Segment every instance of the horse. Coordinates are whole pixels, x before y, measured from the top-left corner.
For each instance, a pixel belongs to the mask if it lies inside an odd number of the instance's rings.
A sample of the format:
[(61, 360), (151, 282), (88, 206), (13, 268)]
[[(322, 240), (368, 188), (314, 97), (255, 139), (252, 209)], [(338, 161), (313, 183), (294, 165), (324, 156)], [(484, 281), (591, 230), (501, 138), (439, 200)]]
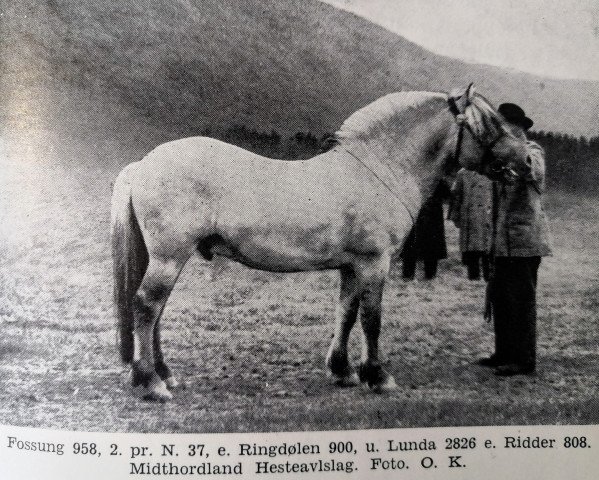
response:
[[(392, 254), (400, 249), (417, 216), (422, 203), (431, 195), (451, 160), (469, 169), (479, 169), (489, 154), (508, 156), (513, 149), (521, 149), (523, 141), (511, 135), (500, 115), (472, 86), (452, 94), (431, 92), (399, 92), (386, 95), (352, 114), (335, 134), (333, 148), (310, 159), (290, 161), (267, 158), (209, 137), (188, 137), (159, 145), (140, 161), (128, 165), (119, 173), (113, 188), (111, 220), (115, 304), (120, 355), (124, 362), (131, 365), (133, 390), (143, 398), (158, 401), (170, 400), (177, 381), (166, 363), (161, 347), (159, 320), (171, 292), (187, 260), (195, 253), (210, 261), (217, 254), (255, 269), (273, 272), (340, 271), (340, 293), (335, 315), (334, 335), (326, 357), (327, 368), (336, 384), (347, 386), (363, 383), (377, 393), (396, 388), (395, 378), (382, 368), (378, 344), (381, 328), (381, 301)], [(348, 361), (348, 340), (359, 313), (364, 336), (362, 358), (357, 370)]]

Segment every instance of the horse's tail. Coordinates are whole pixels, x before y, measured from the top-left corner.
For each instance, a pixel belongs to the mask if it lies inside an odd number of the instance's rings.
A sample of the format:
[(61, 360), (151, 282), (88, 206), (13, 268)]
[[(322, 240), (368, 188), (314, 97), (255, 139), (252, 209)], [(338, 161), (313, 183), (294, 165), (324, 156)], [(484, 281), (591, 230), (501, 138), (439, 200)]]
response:
[(117, 322), (117, 338), (121, 359), (127, 363), (132, 363), (134, 350), (133, 341), (134, 320), (133, 311), (133, 299), (140, 285), (148, 265), (148, 254), (133, 207), (131, 188), (129, 180), (130, 165), (124, 169), (118, 176), (113, 189), (111, 213), (111, 228), (114, 286), (114, 299)]

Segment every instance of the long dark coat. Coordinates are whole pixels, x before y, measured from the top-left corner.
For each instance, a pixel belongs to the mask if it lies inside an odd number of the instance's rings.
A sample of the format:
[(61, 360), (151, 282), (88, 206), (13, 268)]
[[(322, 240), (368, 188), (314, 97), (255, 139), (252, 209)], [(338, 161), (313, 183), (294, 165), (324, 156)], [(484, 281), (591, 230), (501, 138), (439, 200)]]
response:
[(401, 259), (435, 260), (447, 258), (447, 251), (445, 235), (443, 205), (443, 201), (450, 197), (450, 189), (445, 181), (441, 181), (431, 197), (423, 204), (416, 222), (404, 244), (401, 255)]
[(452, 197), (449, 217), (460, 231), (459, 237), (460, 249), (461, 253), (474, 252), (490, 253), (492, 238), (493, 234), (492, 229), (493, 182), (487, 177), (466, 169), (461, 169), (458, 173), (452, 191)]

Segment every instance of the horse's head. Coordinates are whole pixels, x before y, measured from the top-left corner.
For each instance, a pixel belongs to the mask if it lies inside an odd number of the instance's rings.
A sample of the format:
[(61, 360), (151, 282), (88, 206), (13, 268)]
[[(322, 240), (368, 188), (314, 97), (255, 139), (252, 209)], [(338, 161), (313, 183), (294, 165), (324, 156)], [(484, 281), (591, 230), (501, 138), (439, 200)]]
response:
[(515, 176), (519, 175), (510, 162), (511, 158), (519, 158), (526, 150), (526, 138), (522, 129), (505, 121), (502, 117), (484, 97), (475, 93), (472, 83), (466, 90), (452, 92), (448, 99), (449, 107), (455, 118), (458, 128), (455, 153), (455, 157), (464, 168), (477, 171), (492, 178)]

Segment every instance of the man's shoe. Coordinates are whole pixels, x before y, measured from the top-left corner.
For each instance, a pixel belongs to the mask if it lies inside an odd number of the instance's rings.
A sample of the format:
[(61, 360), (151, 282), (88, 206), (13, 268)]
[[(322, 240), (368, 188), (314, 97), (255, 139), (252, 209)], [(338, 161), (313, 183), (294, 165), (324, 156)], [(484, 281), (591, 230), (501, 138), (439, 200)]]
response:
[(492, 368), (500, 366), (503, 362), (494, 354), (489, 357), (482, 358), (476, 361), (477, 364), (484, 367), (488, 367)]
[(535, 370), (535, 366), (531, 366), (516, 364), (507, 364), (505, 365), (499, 365), (495, 370), (494, 374), (498, 376), (528, 375), (533, 374)]

